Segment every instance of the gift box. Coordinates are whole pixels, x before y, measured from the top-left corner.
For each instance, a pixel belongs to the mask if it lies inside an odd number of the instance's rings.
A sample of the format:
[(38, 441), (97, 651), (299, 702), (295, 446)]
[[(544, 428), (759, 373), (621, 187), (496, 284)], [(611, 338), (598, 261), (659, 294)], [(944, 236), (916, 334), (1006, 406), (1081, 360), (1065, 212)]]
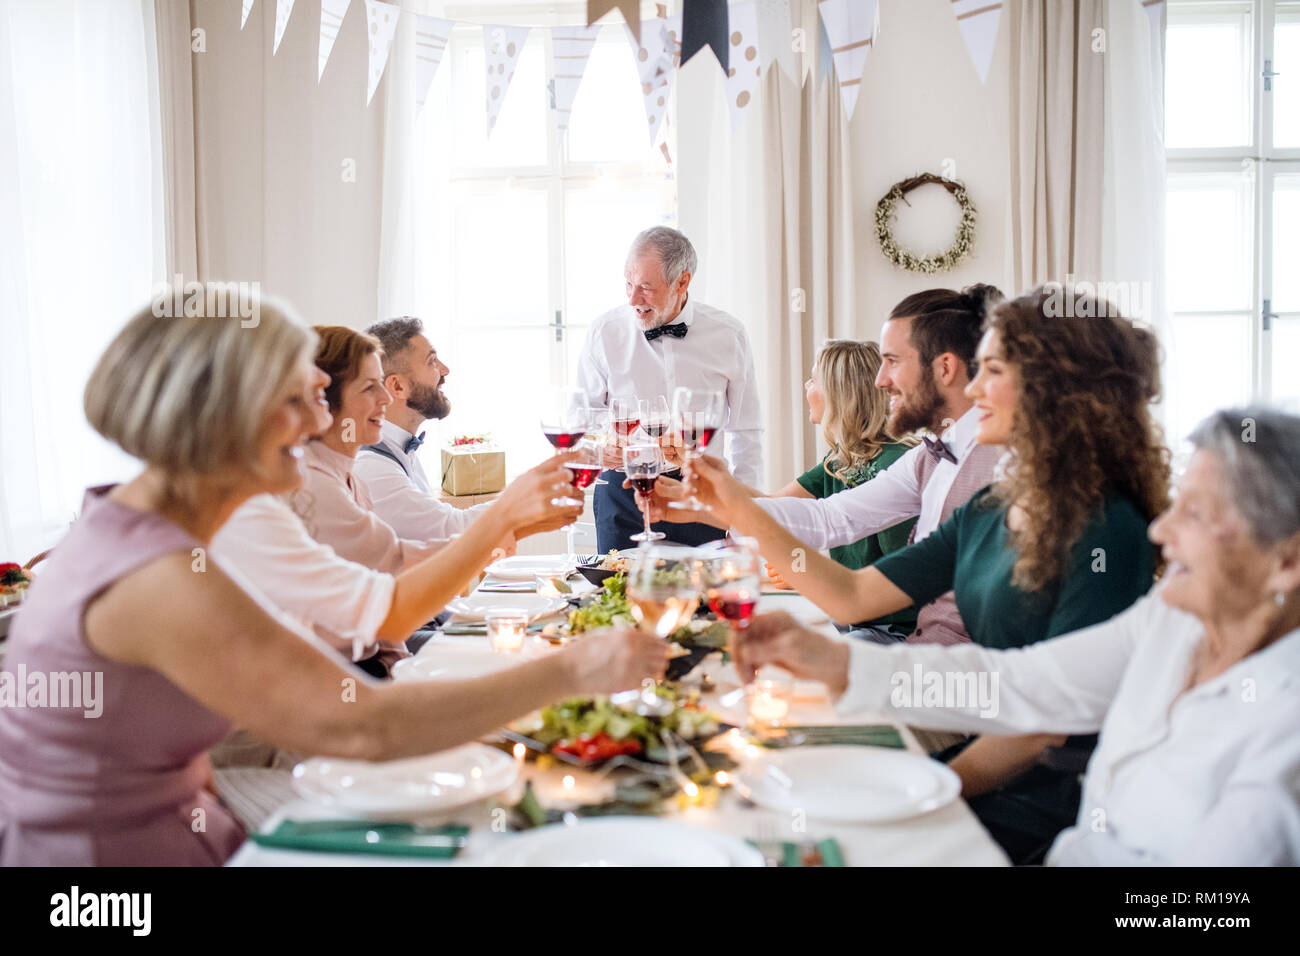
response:
[(442, 489), (445, 494), (456, 496), (495, 493), (503, 489), (506, 483), (505, 452), (489, 442), (473, 442), (452, 445), (441, 449), (442, 469)]

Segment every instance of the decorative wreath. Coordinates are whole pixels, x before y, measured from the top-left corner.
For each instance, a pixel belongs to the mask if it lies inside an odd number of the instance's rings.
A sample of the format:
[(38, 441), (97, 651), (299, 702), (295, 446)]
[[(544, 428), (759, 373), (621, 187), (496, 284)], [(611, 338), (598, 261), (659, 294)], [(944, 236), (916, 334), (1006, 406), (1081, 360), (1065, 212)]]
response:
[[(876, 233), (884, 256), (897, 266), (909, 271), (925, 274), (934, 274), (949, 271), (970, 254), (975, 238), (976, 210), (962, 183), (931, 174), (924, 173), (897, 183), (878, 202), (875, 213)], [(905, 195), (912, 190), (926, 184), (940, 185), (952, 195), (961, 209), (961, 217), (953, 244), (942, 253), (923, 257), (900, 247), (892, 235), (891, 226), (899, 199), (908, 204)]]

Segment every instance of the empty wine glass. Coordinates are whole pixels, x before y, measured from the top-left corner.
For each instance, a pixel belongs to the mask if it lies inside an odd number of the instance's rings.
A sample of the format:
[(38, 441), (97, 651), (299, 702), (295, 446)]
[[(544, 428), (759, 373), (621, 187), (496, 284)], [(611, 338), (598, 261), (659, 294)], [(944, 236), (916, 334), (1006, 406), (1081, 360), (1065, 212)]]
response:
[[(649, 495), (653, 490), (657, 477), (663, 469), (663, 458), (661, 450), (657, 444), (628, 445), (624, 450), (624, 471), (634, 490), (643, 495)], [(644, 531), (630, 536), (631, 540), (642, 542), (649, 542), (664, 539), (666, 534), (651, 530), (648, 509), (643, 512), (644, 524)]]
[(626, 592), (635, 617), (643, 628), (665, 639), (690, 620), (699, 604), (702, 588), (700, 561), (695, 549), (679, 545), (646, 545), (637, 549), (631, 557), (626, 586)]
[[(672, 420), (676, 439), (684, 450), (687, 464), (699, 458), (716, 433), (721, 429), (725, 405), (725, 397), (721, 391), (699, 390), (681, 387), (674, 392)], [(669, 507), (686, 510), (704, 511), (708, 508), (693, 495), (685, 500), (669, 502)]]

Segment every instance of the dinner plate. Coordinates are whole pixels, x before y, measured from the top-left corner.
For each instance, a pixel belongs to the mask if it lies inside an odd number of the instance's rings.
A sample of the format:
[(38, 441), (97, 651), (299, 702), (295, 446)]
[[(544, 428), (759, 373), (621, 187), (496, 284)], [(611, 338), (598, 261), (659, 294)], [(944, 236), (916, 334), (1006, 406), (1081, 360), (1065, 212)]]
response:
[(503, 608), (520, 611), (527, 614), (529, 623), (564, 609), (569, 605), (563, 597), (547, 597), (531, 594), (497, 594), (475, 595), (465, 598), (457, 598), (447, 604), (447, 609), (452, 611), (459, 621), (472, 622), (481, 622), (486, 620), (486, 612), (495, 608)]
[(574, 825), (558, 824), (545, 826), (505, 840), (491, 856), (487, 865), (502, 866), (653, 866), (744, 867), (764, 865), (763, 855), (740, 839), (724, 833), (652, 818), (614, 816), (580, 821)]
[(499, 560), (486, 568), (484, 573), (489, 577), (512, 581), (531, 581), (538, 576), (566, 576), (574, 571), (577, 564), (567, 556), (540, 556), (516, 555)]
[(517, 763), (509, 754), (481, 744), (469, 744), (435, 754), (384, 762), (373, 762), (316, 757), (295, 766), (292, 776), (294, 788), (306, 800), (341, 811), (378, 819), (415, 817), (457, 808), (500, 792), (514, 783), (518, 773)]
[(810, 746), (770, 752), (741, 770), (738, 777), (744, 795), (762, 807), (784, 811), (800, 809), (811, 818), (834, 822), (887, 822), (922, 815), (952, 802), (960, 794), (961, 781), (947, 765), (923, 756), (881, 748), (841, 745), (820, 747)]
[(434, 639), (427, 642), (417, 655), (397, 661), (390, 670), (392, 679), (399, 682), (468, 679), (483, 676), (510, 668), (530, 658), (529, 641), (525, 639), (524, 650), (515, 654), (494, 653), (485, 637), (468, 637), (442, 640)]

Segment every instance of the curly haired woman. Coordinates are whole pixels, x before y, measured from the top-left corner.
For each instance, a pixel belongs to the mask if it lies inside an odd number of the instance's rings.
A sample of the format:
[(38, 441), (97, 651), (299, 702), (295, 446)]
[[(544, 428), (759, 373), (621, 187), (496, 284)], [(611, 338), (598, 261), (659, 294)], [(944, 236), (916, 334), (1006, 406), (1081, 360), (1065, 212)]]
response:
[[(694, 470), (693, 484), (702, 501), (723, 503), (739, 532), (757, 538), (764, 555), (809, 598), (838, 620), (877, 617), (953, 590), (966, 629), (976, 643), (995, 648), (1022, 647), (1104, 621), (1131, 605), (1152, 586), (1157, 558), (1145, 526), (1168, 506), (1169, 458), (1149, 407), (1160, 391), (1155, 336), (1122, 317), (1108, 302), (1092, 302), (1074, 311), (1087, 317), (1052, 317), (1047, 292), (1041, 288), (994, 308), (978, 351), (979, 373), (966, 390), (981, 413), (977, 441), (1011, 449), (1002, 479), (977, 494), (926, 539), (853, 573), (812, 552), (767, 516), (725, 472), (707, 459)], [(973, 809), (1014, 860), (1030, 859), (1075, 818), (1079, 796), (1077, 775), (1037, 765), (1045, 749), (1065, 742), (1062, 736), (979, 737), (951, 760)], [(804, 555), (805, 573), (795, 574), (791, 555)]]

